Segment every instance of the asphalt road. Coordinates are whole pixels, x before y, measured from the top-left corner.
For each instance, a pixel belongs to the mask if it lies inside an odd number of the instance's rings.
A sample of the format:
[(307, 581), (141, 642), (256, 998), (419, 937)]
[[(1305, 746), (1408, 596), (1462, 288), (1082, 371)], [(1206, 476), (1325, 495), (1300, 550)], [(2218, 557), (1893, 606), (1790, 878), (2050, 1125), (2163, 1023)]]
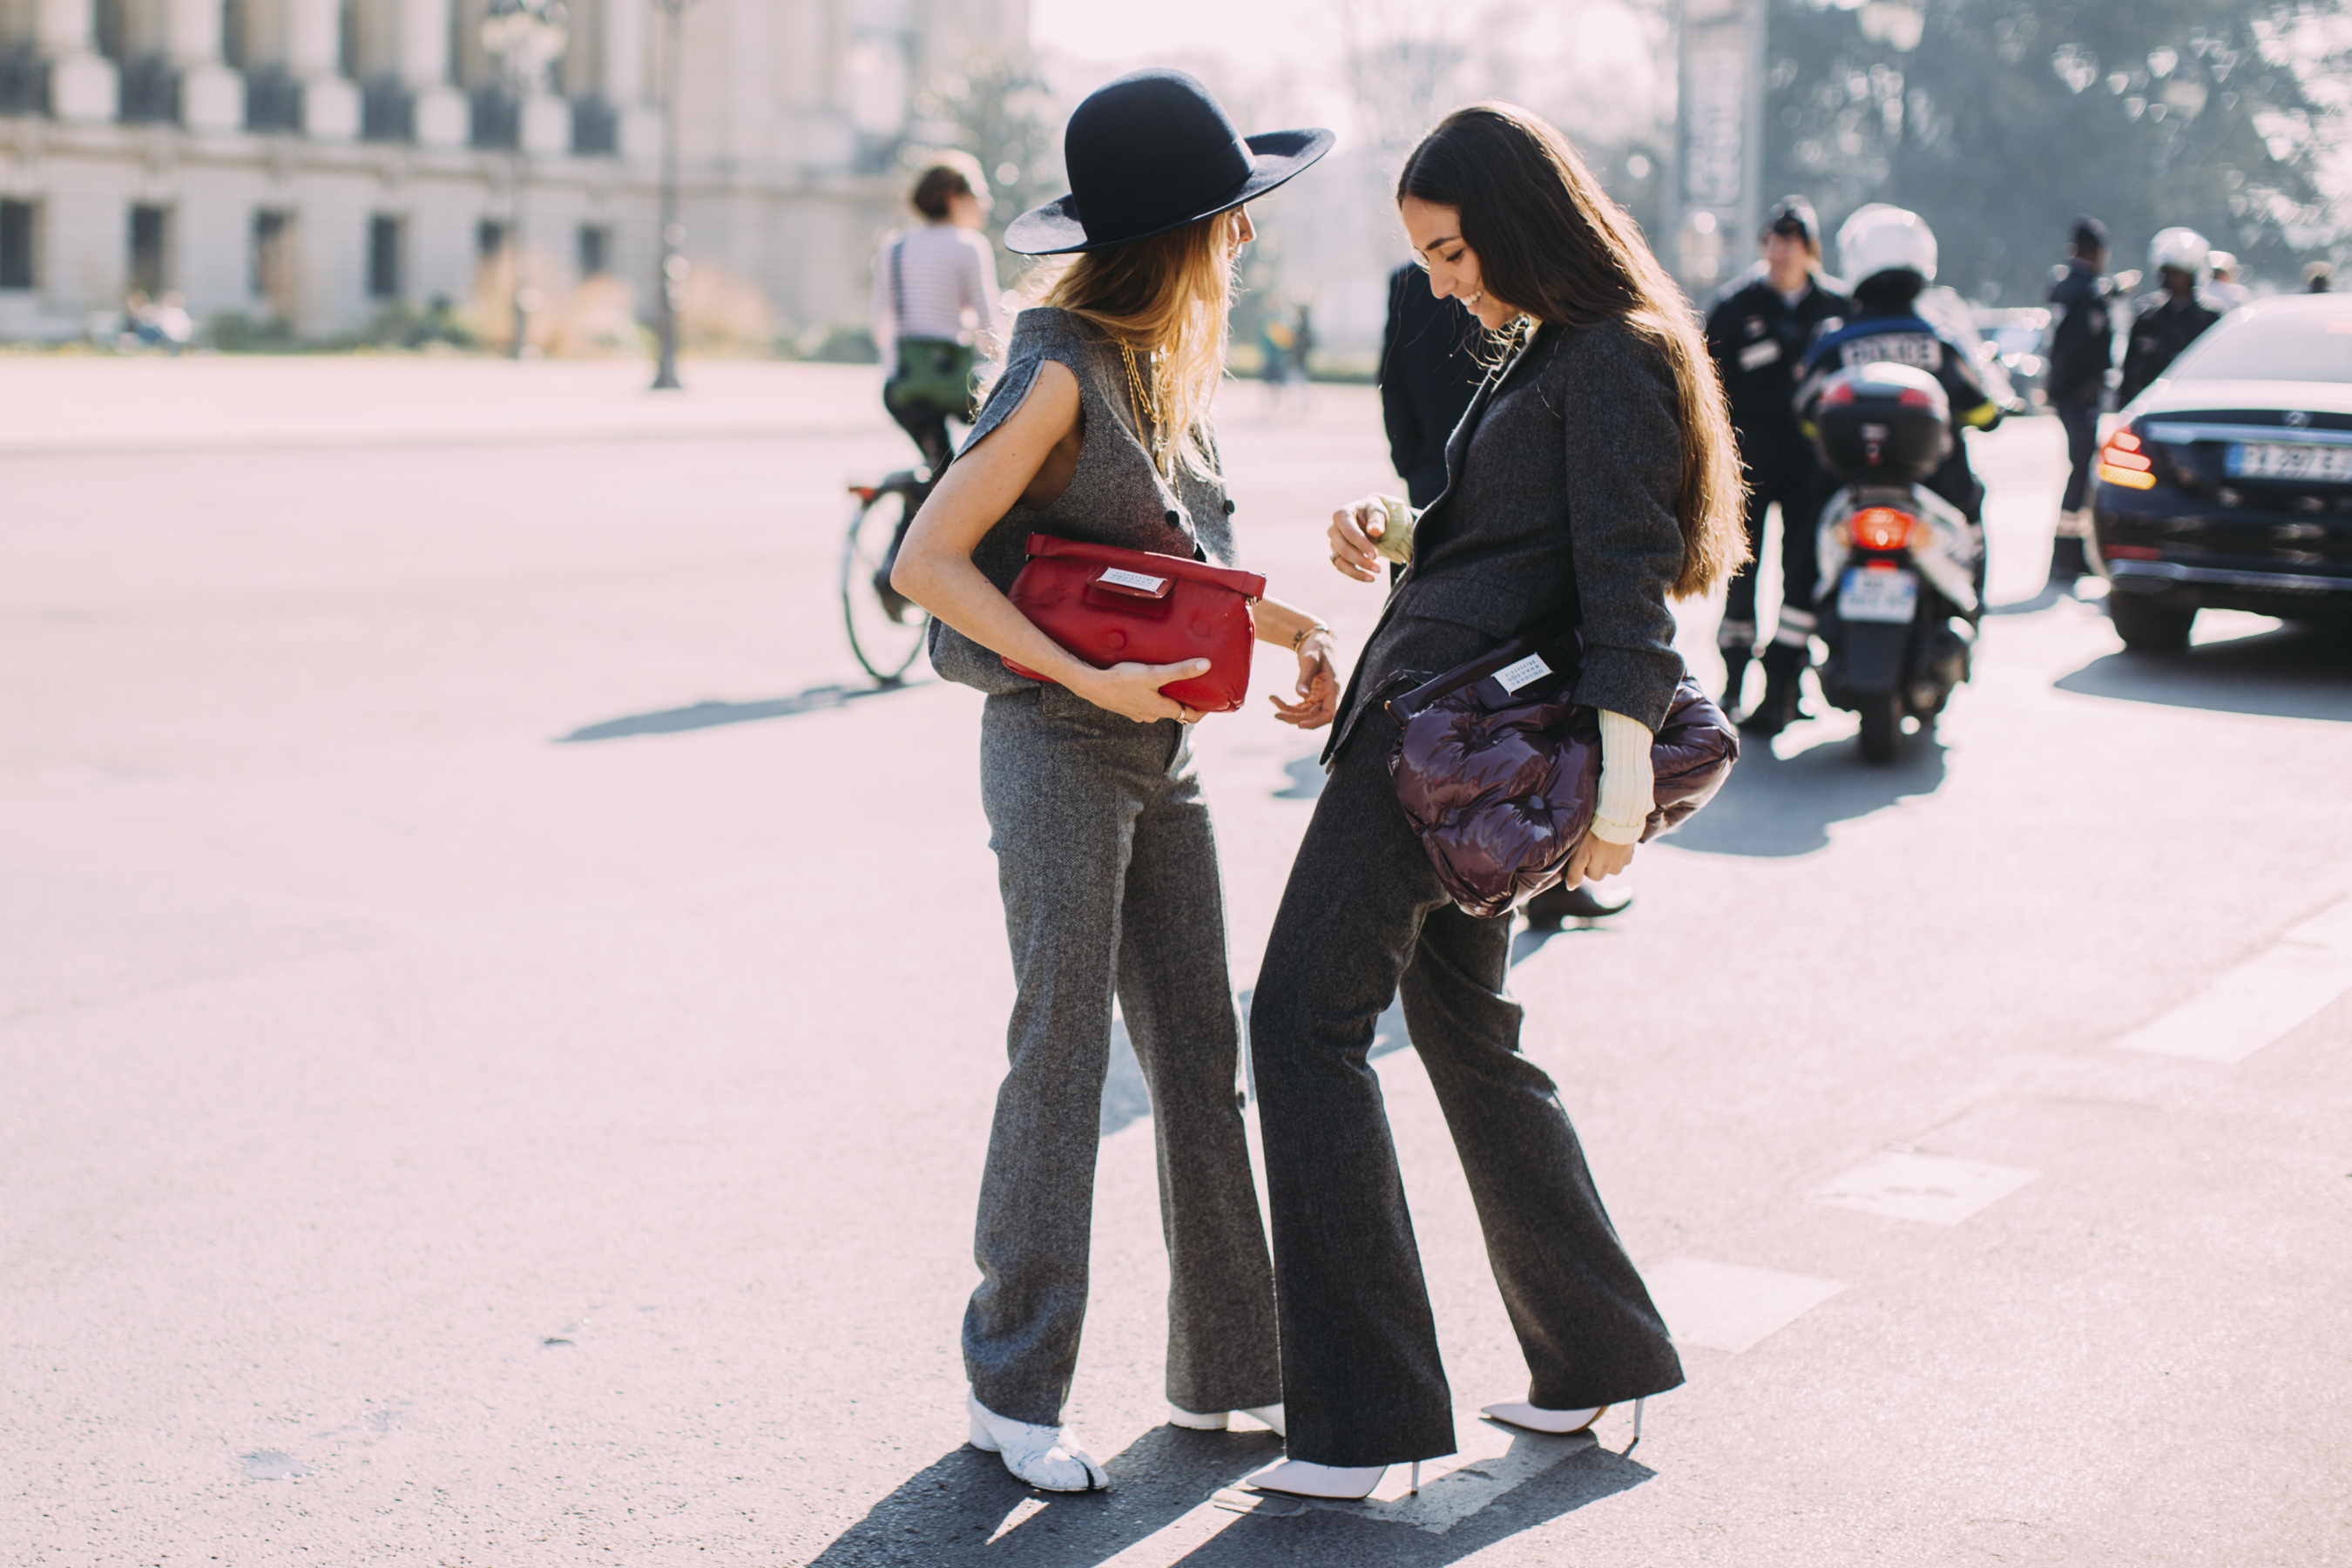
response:
[[(977, 699), (935, 683), (872, 693), (846, 656), (831, 593), (844, 481), (905, 460), (861, 370), (706, 364), (682, 400), (646, 399), (638, 367), (402, 362), (0, 362), (0, 1561), (12, 1564), (1194, 1564), (2345, 1563), (2352, 1548), (2352, 643), (2220, 616), (2179, 661), (2126, 657), (2095, 603), (2037, 596), (2060, 468), (2054, 425), (2027, 421), (1977, 446), (1993, 489), (1994, 600), (1977, 680), (1895, 768), (1865, 768), (1842, 714), (1751, 749), (1725, 795), (1677, 838), (1642, 852), (1632, 914), (1519, 947), (1529, 1050), (1559, 1079), (1616, 1219), (1685, 1345), (1689, 1386), (1653, 1404), (1640, 1447), (1613, 1412), (1592, 1447), (1463, 1424), (1465, 1455), (1362, 1506), (1237, 1514), (1208, 1500), (1276, 1449), (1266, 1434), (1192, 1435), (1159, 1426), (1160, 1260), (1147, 1107), (1121, 1079), (1105, 1106), (1093, 1310), (1073, 1411), (1118, 1482), (1106, 1496), (1033, 1495), (962, 1443), (955, 1332), (1009, 981), (974, 773)], [(1247, 549), (1276, 587), (1360, 634), (1377, 600), (1321, 567), (1320, 516), (1388, 477), (1369, 393), (1318, 387), (1309, 411), (1267, 418), (1240, 387), (1223, 424)], [(1426, 1079), (1392, 1029), (1380, 1057), (1459, 1402), (1519, 1396), (1524, 1378)], [(1202, 726), (1233, 908), (1234, 984), (1247, 986), (1316, 783), (1310, 744), (1257, 711)], [(1712, 680), (1711, 609), (1693, 607), (1685, 643)]]

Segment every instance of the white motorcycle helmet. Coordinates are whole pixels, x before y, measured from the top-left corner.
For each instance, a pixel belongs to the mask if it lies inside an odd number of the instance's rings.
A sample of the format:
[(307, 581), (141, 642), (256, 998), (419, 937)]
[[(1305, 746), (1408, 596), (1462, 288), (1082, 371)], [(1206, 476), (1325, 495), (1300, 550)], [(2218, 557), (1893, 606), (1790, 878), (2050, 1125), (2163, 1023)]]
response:
[(1927, 284), (1936, 278), (1937, 249), (1933, 233), (1916, 214), (1887, 204), (1869, 204), (1854, 211), (1841, 226), (1836, 239), (1840, 271), (1851, 289), (1884, 272), (1913, 271)]
[(2204, 237), (2184, 226), (2165, 228), (2154, 237), (2149, 252), (2151, 269), (2158, 271), (2168, 268), (2180, 270), (2200, 280), (2205, 277), (2210, 256), (2210, 247)]

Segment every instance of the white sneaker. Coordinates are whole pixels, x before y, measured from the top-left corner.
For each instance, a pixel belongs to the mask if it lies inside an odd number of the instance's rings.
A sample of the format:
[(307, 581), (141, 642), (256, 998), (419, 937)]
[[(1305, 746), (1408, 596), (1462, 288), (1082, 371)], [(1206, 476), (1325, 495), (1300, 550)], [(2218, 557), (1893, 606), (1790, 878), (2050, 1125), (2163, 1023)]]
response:
[[(1171, 1404), (1169, 1407), (1169, 1424), (1181, 1428), (1207, 1431), (1229, 1429), (1230, 1412), (1194, 1413)], [(1277, 1403), (1267, 1406), (1242, 1408), (1242, 1413), (1257, 1419), (1278, 1435), (1286, 1435), (1283, 1404)]]
[(1251, 1489), (1333, 1500), (1360, 1500), (1369, 1496), (1385, 1476), (1387, 1466), (1336, 1467), (1284, 1458), (1263, 1468), (1245, 1478), (1241, 1485)]
[(1085, 1451), (1082, 1439), (1069, 1426), (1047, 1426), (1014, 1421), (991, 1412), (968, 1392), (969, 1440), (977, 1449), (1000, 1454), (1010, 1473), (1041, 1490), (1084, 1491), (1108, 1489), (1108, 1479), (1101, 1467)]
[(1572, 1434), (1589, 1429), (1609, 1407), (1603, 1406), (1565, 1410), (1550, 1410), (1525, 1402), (1504, 1402), (1485, 1406), (1482, 1413), (1492, 1419), (1531, 1431), (1557, 1435)]

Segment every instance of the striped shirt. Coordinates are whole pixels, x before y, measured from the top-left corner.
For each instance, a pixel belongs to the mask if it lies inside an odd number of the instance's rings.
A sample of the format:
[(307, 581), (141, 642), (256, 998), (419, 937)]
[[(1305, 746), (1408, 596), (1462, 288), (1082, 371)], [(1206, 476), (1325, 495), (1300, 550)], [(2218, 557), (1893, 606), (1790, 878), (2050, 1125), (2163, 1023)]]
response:
[(917, 228), (886, 241), (875, 262), (872, 297), (873, 334), (886, 367), (895, 363), (897, 340), (901, 336), (967, 342), (993, 335), (998, 326), (998, 285), (993, 250), (986, 237), (979, 232), (941, 223)]

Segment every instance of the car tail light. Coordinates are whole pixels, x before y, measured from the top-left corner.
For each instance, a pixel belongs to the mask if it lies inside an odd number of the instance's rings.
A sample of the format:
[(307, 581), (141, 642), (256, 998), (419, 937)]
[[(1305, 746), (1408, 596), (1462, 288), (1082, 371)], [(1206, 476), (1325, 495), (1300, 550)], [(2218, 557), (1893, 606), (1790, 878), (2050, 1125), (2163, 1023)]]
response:
[(2160, 552), (2153, 547), (2125, 545), (2102, 545), (2101, 553), (2108, 559), (2153, 560), (2160, 559)]
[(1840, 405), (1852, 403), (1856, 395), (1853, 383), (1841, 381), (1832, 384), (1825, 389), (1819, 401), (1819, 406), (1825, 407)]
[(2096, 470), (2097, 478), (2101, 480), (2139, 489), (2152, 489), (2157, 483), (2150, 457), (2143, 451), (2140, 438), (2127, 428), (2115, 433), (2100, 454)]
[(870, 504), (878, 493), (878, 488), (874, 486), (853, 484), (847, 487), (848, 492), (856, 497), (862, 502)]
[(1907, 548), (1919, 526), (1918, 520), (1911, 514), (1889, 507), (1870, 507), (1858, 511), (1847, 521), (1846, 530), (1853, 546), (1864, 550), (1892, 552)]

